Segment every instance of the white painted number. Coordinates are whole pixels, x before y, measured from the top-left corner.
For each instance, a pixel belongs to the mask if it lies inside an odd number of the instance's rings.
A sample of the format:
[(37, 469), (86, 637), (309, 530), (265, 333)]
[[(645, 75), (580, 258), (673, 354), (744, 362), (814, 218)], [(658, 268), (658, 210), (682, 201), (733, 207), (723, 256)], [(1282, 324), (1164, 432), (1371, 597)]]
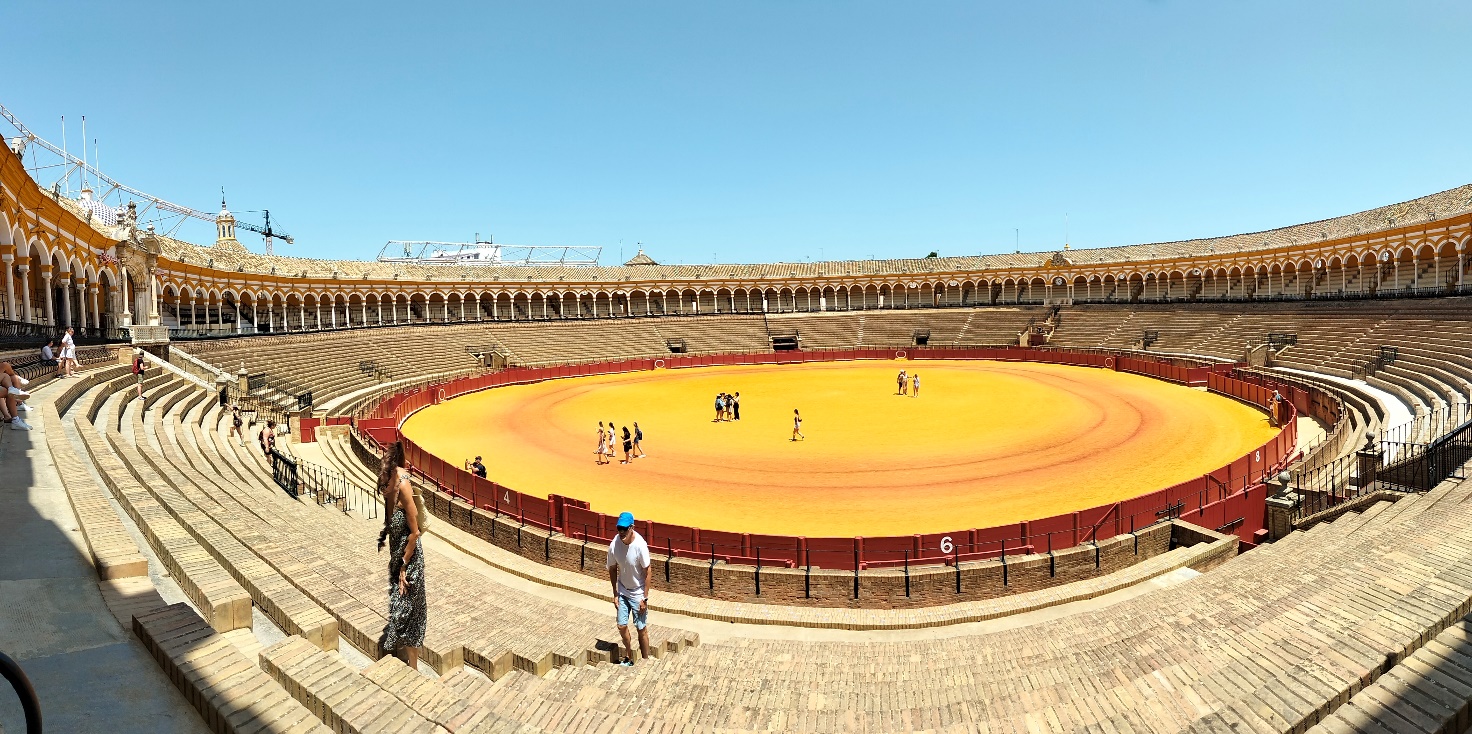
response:
[(954, 549), (954, 545), (950, 536), (944, 536), (941, 541), (940, 548), (944, 554), (948, 554), (952, 553)]
[(503, 503), (508, 504), (510, 503), (509, 495), (509, 491), (503, 494)]
[(1259, 450), (1255, 452), (1255, 461), (1259, 462), (1263, 459), (1262, 458), (1260, 450)]

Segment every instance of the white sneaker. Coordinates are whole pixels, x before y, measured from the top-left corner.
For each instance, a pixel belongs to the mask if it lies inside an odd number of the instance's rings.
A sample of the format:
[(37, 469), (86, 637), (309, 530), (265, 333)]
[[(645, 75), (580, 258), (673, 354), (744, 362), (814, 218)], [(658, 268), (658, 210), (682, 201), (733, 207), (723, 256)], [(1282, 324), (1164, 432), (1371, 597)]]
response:
[(11, 420), (11, 430), (33, 430), (22, 418), (17, 417)]
[(26, 403), (22, 403), (18, 405), (18, 409), (23, 410), (27, 412), (30, 412), (34, 409)]

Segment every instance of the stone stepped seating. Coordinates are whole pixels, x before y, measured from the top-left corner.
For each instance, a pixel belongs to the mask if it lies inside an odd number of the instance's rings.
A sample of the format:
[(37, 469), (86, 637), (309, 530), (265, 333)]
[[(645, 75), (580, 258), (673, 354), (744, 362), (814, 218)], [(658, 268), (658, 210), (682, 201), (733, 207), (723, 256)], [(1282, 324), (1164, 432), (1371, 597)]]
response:
[(333, 731), (351, 734), (367, 734), (395, 732), (406, 734), (433, 734), (446, 731), (358, 673), (339, 658), (326, 653), (300, 638), (288, 637), (261, 651), (260, 666), (298, 701), (318, 715)]
[(716, 353), (768, 351), (771, 347), (765, 318), (761, 315), (739, 315), (681, 317), (660, 319), (650, 322), (660, 335), (661, 341), (669, 339), (684, 339), (689, 353)]
[(773, 315), (768, 318), (769, 328), (775, 333), (795, 329), (799, 332), (801, 348), (811, 350), (852, 348), (859, 344), (866, 314), (860, 313), (831, 313), (827, 314), (805, 314)]
[(595, 360), (611, 355), (626, 357), (659, 357), (671, 353), (651, 319), (628, 319), (615, 322), (570, 320), (545, 322), (503, 323), (483, 327), (484, 331), (516, 355), (518, 364), (533, 365), (583, 360)]
[[(222, 632), (251, 627), (251, 597), (199, 542), (158, 502), (148, 490), (137, 482), (113, 453), (102, 433), (84, 415), (68, 415), (92, 463), (114, 497), (137, 526), (140, 532), (189, 600), (215, 630)], [(132, 375), (118, 379), (132, 381)]]
[[(374, 658), (383, 618), (378, 609), (386, 603), (382, 567), (386, 562), (374, 548), (379, 525), (350, 517), (336, 510), (291, 498), (272, 486), (268, 467), (253, 444), (244, 450), (227, 440), (218, 424), (200, 429), (196, 420), (179, 411), (167, 411), (162, 400), (144, 416), (128, 412), (132, 436), (149, 436), (131, 447), (119, 439), (117, 451), (140, 465), (139, 473), (149, 472), (165, 490), (154, 490), (162, 497), (191, 505), (177, 508), (181, 516), (208, 529), (215, 522), (265, 563), (237, 557), (238, 574), (251, 567), (264, 574), (268, 566), (329, 613), (341, 635)], [(542, 674), (555, 666), (610, 658), (614, 641), (588, 632), (594, 629), (613, 631), (602, 616), (561, 606), (496, 584), (427, 549), (426, 561), (430, 568), (431, 631), (426, 641), (425, 660), (445, 671), (465, 660), (496, 676), (514, 667)], [(656, 627), (651, 630), (659, 652), (677, 651), (693, 643), (694, 637), (682, 631)], [(213, 402), (180, 399), (175, 404), (216, 417), (224, 417)], [(289, 633), (312, 629), (307, 625), (292, 626), (288, 613), (270, 614)], [(186, 457), (203, 453), (207, 457), (194, 464)], [(224, 546), (231, 546), (228, 538), (209, 536)], [(167, 479), (156, 464), (168, 469)]]
[[(271, 529), (245, 507), (217, 499), (203, 489), (210, 481), (182, 459), (177, 444), (166, 440), (156, 422), (146, 432), (143, 418), (137, 410), (130, 412), (135, 441), (112, 440), (117, 454), (139, 482), (148, 487), (155, 497), (190, 532), (251, 595), (254, 604), (287, 634), (299, 635), (328, 650), (337, 648), (338, 631), (336, 621), (279, 572), (277, 566), (266, 561), (272, 538)], [(170, 407), (166, 400), (155, 403), (152, 415), (165, 415)], [(155, 449), (151, 440), (135, 440), (145, 435), (158, 440), (160, 447)]]
[[(863, 346), (893, 347), (908, 347), (913, 345), (914, 331), (919, 330), (930, 330), (930, 344), (940, 346), (954, 344), (966, 322), (975, 311), (971, 309), (915, 309), (900, 311), (870, 311), (863, 314)], [(1039, 322), (1047, 315), (1047, 308), (1021, 308), (987, 309), (986, 316), (1006, 325), (1002, 330), (1009, 334), (998, 343), (1015, 343), (1018, 333), (1025, 328), (1030, 318), (1036, 317)]]
[[(707, 644), (694, 651), (627, 670), (605, 665), (561, 669), (543, 679), (511, 675), (492, 684), (466, 675), (444, 680), (470, 701), (514, 701), (518, 711), (550, 705), (590, 707), (613, 714), (746, 729), (889, 730), (957, 725), (1024, 730), (1029, 723), (1057, 730), (1177, 730), (1239, 724), (1239, 731), (1301, 730), (1374, 681), (1389, 660), (1402, 661), (1428, 637), (1461, 617), (1472, 602), (1472, 542), (1443, 542), (1472, 525), (1472, 511), (1451, 482), (1430, 494), (1374, 506), (1363, 515), (1349, 514), (1240, 557), (1207, 575), (1099, 610), (1014, 630), (920, 642), (834, 643), (752, 640)], [(1408, 569), (1403, 558), (1421, 559)]]
[(53, 393), (49, 391), (40, 402), (38, 410), (45, 424), (55, 428), (46, 432), (47, 448), (62, 482), (87, 547), (89, 557), (100, 579), (109, 579), (146, 576), (148, 572), (147, 561), (139, 551), (102, 489), (75, 459), (75, 453), (62, 427), (61, 415), (71, 408), (75, 399), (95, 385), (128, 373), (128, 367), (118, 366), (84, 373), (79, 383), (68, 390), (67, 394), (50, 399)]
[(331, 731), (311, 710), (291, 697), (260, 668), (187, 606), (181, 603), (137, 615), (132, 620), (133, 631), (175, 684), (215, 732), (243, 734), (261, 732), (304, 734), (326, 734)]
[(1472, 621), (1464, 617), (1358, 693), (1324, 720), (1308, 730), (1312, 734), (1415, 732), (1455, 734), (1466, 731), (1471, 723), (1468, 704), (1472, 702)]

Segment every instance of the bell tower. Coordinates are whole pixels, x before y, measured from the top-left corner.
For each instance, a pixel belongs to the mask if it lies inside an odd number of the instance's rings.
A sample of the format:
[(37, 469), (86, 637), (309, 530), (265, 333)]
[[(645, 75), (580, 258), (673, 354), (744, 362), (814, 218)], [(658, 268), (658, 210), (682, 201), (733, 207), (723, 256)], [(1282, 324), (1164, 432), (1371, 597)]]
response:
[(239, 246), (235, 233), (235, 219), (226, 206), (224, 193), (222, 188), (222, 207), (216, 218), (217, 230), (216, 246)]

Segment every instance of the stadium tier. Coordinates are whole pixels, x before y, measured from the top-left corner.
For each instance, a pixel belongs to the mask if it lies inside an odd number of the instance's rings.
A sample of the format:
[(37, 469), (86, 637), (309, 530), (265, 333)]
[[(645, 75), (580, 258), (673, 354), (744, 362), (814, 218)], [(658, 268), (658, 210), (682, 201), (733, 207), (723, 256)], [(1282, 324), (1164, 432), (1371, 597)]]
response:
[[(1472, 457), (1472, 262), (1472, 185), (1348, 216), (1264, 232), (1193, 241), (977, 257), (788, 264), (583, 267), (439, 266), (264, 256), (245, 250), (222, 211), (218, 242), (202, 247), (138, 228), (128, 211), (102, 222), (82, 203), (39, 188), (11, 152), (0, 153), (0, 237), (6, 358), (28, 383), (31, 429), (0, 432), (12, 455), (54, 469), (103, 601), (214, 732), (853, 731), (1466, 731), (1472, 695), (1472, 514), (1465, 465)], [(1031, 364), (1065, 384), (1069, 368), (1107, 376), (1132, 390), (1194, 390), (1244, 411), (1267, 436), (1173, 487), (1145, 486), (1056, 515), (946, 533), (837, 538), (688, 526), (640, 518), (653, 549), (651, 657), (626, 668), (603, 565), (614, 512), (567, 493), (520, 492), (407, 440), (413, 483), (425, 502), (428, 625), (417, 672), (380, 647), (390, 614), (376, 475), (385, 448), (415, 412), (480, 391), (511, 390), (549, 380), (647, 379), (756, 366), (873, 364), (930, 373), (946, 360)], [(82, 341), (76, 379), (58, 378), (37, 349), (70, 325)], [(287, 427), (276, 450), (262, 450), (267, 419)], [(1202, 449), (1170, 445), (1164, 464)], [(554, 423), (559, 402), (534, 416)], [(1017, 414), (970, 420), (1027, 421)]]

